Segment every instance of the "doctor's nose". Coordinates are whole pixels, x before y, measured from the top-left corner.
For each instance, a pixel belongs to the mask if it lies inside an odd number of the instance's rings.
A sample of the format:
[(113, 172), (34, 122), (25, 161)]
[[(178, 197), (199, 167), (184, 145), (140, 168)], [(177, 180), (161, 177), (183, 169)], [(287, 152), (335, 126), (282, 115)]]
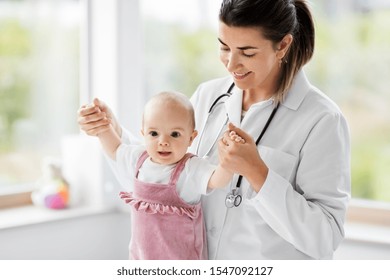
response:
[(229, 72), (233, 72), (238, 69), (237, 68), (238, 66), (242, 66), (241, 65), (240, 59), (238, 55), (231, 52), (227, 54), (226, 53), (222, 59), (225, 66)]

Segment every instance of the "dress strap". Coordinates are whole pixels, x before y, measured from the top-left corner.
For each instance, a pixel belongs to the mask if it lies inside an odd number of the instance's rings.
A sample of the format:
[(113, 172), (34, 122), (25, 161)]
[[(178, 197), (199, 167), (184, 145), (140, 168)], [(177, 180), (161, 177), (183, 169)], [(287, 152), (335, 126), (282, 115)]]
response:
[(135, 173), (135, 177), (138, 178), (139, 170), (142, 165), (144, 162), (149, 156), (146, 150), (145, 150), (138, 159), (136, 166)]
[(171, 176), (169, 184), (172, 185), (176, 185), (178, 179), (182, 171), (183, 170), (188, 159), (189, 159), (196, 155), (190, 153), (186, 153), (183, 157), (177, 164), (171, 175)]

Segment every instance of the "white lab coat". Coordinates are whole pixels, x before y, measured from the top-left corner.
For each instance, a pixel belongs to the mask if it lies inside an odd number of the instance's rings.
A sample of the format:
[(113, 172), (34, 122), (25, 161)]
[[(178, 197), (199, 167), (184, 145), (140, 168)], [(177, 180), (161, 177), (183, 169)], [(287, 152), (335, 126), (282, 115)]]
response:
[[(343, 239), (344, 233), (343, 227), (347, 205), (350, 197), (350, 143), (348, 126), (345, 119), (336, 104), (309, 83), (303, 71), (299, 71), (291, 89), (282, 103), (258, 147), (259, 153), (269, 169), (267, 178), (259, 193), (254, 192), (247, 181), (243, 179), (241, 187), (244, 200), (239, 207), (227, 209), (224, 204), (226, 194), (235, 183), (238, 176), (234, 177), (232, 185), (225, 189), (217, 190), (202, 199), (207, 232), (210, 259), (331, 259), (334, 251)], [(201, 137), (196, 138), (191, 149), (193, 153), (200, 141), (199, 153), (200, 157), (212, 144), (226, 117), (226, 113), (233, 124), (240, 127), (256, 139), (263, 128), (273, 108), (271, 101), (252, 105), (241, 122), (242, 91), (235, 86), (232, 96), (209, 119), (207, 132)], [(232, 82), (230, 76), (201, 84), (191, 99), (195, 108), (197, 128), (201, 134), (211, 105), (218, 96), (227, 91)], [(212, 163), (218, 162), (217, 144), (207, 156)]]

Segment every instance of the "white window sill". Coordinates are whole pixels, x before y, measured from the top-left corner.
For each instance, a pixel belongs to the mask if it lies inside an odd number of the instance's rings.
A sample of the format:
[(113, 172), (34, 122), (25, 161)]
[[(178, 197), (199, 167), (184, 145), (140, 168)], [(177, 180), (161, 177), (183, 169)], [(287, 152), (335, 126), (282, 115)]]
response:
[(53, 210), (35, 206), (27, 206), (23, 207), (13, 208), (8, 209), (0, 210), (0, 229), (12, 228), (29, 225), (33, 225), (43, 223), (55, 221), (80, 217), (84, 216), (100, 214), (115, 211), (115, 207), (101, 206), (81, 206), (58, 210)]
[(376, 202), (365, 200), (353, 199), (351, 202), (347, 212), (347, 218), (345, 226), (345, 238), (349, 240), (390, 245), (390, 203)]
[(376, 225), (364, 223), (350, 222), (345, 223), (345, 239), (350, 240), (361, 242), (373, 243), (390, 245), (390, 227), (386, 226)]

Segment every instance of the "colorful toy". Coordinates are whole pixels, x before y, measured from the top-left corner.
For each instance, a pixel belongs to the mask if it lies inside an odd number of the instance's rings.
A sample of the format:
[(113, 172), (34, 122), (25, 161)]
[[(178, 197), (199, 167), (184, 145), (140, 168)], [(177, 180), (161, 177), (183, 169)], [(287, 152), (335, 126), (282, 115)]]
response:
[(52, 209), (62, 209), (68, 207), (69, 203), (69, 185), (65, 179), (62, 174), (61, 165), (56, 161), (52, 159), (45, 159), (43, 166), (43, 176), (41, 180), (37, 182), (38, 189), (32, 193), (32, 200), (35, 205), (42, 206)]

